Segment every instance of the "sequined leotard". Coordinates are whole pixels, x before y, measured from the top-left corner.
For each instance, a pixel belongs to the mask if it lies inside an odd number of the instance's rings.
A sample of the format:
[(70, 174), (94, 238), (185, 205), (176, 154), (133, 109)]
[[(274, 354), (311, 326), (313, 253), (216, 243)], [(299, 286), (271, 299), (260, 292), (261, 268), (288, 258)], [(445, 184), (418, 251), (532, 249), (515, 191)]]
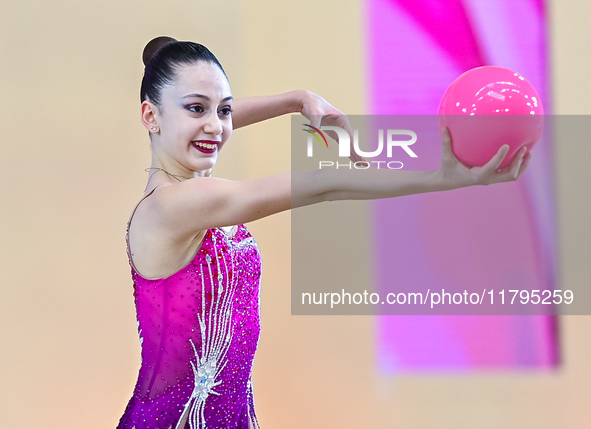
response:
[(128, 248), (128, 253), (133, 280), (142, 362), (134, 392), (118, 425), (118, 429), (136, 429), (259, 428), (254, 409), (251, 379), (251, 370), (260, 332), (259, 293), (261, 262), (257, 244), (244, 225), (238, 225), (233, 236), (218, 228), (207, 230), (199, 250), (192, 261), (178, 272), (164, 279), (152, 280), (142, 277), (134, 267)]

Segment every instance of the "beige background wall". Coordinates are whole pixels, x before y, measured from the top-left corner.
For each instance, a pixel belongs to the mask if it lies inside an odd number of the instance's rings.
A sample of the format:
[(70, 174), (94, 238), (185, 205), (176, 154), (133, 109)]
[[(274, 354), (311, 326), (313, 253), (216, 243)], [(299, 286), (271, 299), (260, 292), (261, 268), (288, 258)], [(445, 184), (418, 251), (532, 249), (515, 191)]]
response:
[[(298, 2), (258, 1), (208, 2), (197, 0), (102, 2), (44, 1), (4, 2), (0, 16), (0, 135), (2, 151), (0, 158), (0, 428), (115, 428), (135, 384), (140, 359), (130, 275), (124, 247), (125, 221), (144, 188), (149, 158), (148, 138), (139, 121), (139, 85), (142, 73), (141, 50), (150, 38), (162, 34), (203, 43), (214, 51), (230, 76), (235, 96), (276, 93), (303, 87), (318, 92), (346, 113), (364, 113), (361, 2), (303, 0)], [(490, 428), (582, 428), (588, 426), (586, 407), (591, 399), (591, 317), (561, 318), (564, 363), (557, 373), (499, 373), (464, 375), (427, 375), (382, 379), (373, 370), (372, 318), (366, 317), (290, 317), (289, 214), (280, 214), (250, 226), (261, 247), (265, 264), (262, 291), (263, 330), (254, 370), (255, 401), (262, 428)], [(562, 140), (556, 147), (562, 285), (591, 280), (591, 229), (588, 225), (591, 203), (586, 172), (591, 156), (591, 147), (572, 147)], [(591, 114), (591, 59), (586, 42), (591, 36), (585, 17), (591, 16), (589, 1), (553, 1), (551, 5), (552, 47), (556, 114)], [(285, 117), (236, 132), (215, 173), (235, 180), (256, 177), (289, 169), (289, 118)]]

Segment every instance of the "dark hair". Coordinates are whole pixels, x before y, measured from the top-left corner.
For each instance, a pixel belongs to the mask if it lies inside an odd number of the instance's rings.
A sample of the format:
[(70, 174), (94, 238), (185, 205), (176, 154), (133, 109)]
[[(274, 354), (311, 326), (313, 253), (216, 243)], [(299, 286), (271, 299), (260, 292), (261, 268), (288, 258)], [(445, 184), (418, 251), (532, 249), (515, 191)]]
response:
[(200, 44), (188, 41), (178, 41), (173, 38), (165, 36), (160, 36), (150, 41), (143, 50), (143, 61), (145, 65), (144, 75), (142, 80), (140, 94), (141, 102), (147, 99), (157, 105), (161, 104), (161, 91), (164, 86), (172, 84), (175, 78), (175, 73), (182, 65), (192, 65), (202, 61), (217, 65), (227, 78), (222, 66), (214, 55), (204, 46)]

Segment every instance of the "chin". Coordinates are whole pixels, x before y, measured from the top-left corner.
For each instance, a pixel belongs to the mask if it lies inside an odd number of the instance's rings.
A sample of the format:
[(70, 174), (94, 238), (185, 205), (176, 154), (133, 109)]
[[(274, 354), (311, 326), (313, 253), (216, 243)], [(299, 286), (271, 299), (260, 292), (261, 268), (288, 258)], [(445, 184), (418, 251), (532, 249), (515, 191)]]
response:
[(213, 163), (201, 163), (195, 164), (192, 166), (192, 170), (196, 172), (200, 172), (213, 169), (215, 167), (216, 163), (215, 162)]

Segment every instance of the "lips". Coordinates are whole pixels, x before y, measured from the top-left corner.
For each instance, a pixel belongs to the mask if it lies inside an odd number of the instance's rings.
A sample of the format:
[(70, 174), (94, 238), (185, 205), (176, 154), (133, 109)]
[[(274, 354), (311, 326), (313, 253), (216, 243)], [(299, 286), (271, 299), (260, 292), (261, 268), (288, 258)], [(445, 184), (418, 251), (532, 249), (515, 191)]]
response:
[(199, 141), (195, 141), (191, 142), (192, 146), (196, 148), (198, 150), (203, 153), (213, 153), (217, 151), (220, 142), (216, 141), (206, 140), (197, 140)]

